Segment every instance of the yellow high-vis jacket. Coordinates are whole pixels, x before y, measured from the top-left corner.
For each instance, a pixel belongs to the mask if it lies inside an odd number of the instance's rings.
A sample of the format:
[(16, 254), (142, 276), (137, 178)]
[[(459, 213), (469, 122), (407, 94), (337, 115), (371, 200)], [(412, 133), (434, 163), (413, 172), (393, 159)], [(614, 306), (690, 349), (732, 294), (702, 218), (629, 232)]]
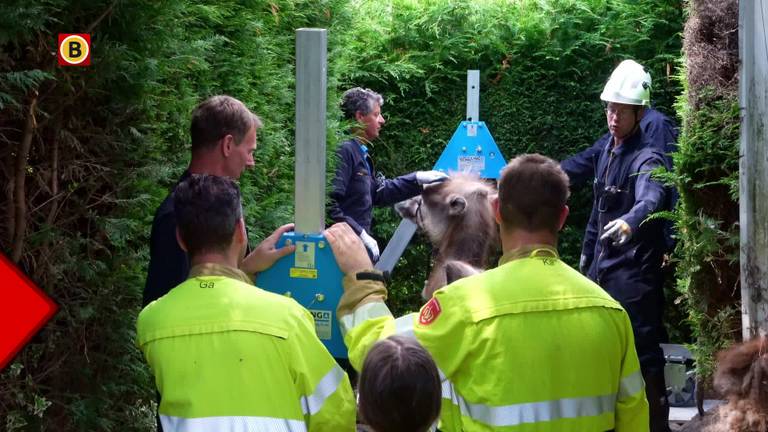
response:
[(189, 279), (146, 307), (139, 315), (137, 326), (137, 342), (153, 373), (161, 398), (159, 413), (164, 432), (186, 431), (355, 431), (355, 402), (347, 375), (337, 364), (316, 335), (313, 319), (310, 313), (293, 300), (253, 287), (245, 274), (235, 269), (211, 263), (191, 268)]
[(598, 286), (559, 260), (555, 250), (547, 246), (535, 246), (511, 252), (503, 257), (498, 268), (460, 280), (438, 291), (419, 313), (395, 319), (384, 304), (385, 290), (375, 288), (376, 281), (355, 281), (353, 276), (345, 278), (345, 293), (338, 312), (352, 364), (359, 370), (370, 347), (378, 340), (393, 334), (411, 334), (433, 357), (441, 373), (443, 403), (440, 421), (441, 431), (562, 431), (601, 432), (611, 430), (618, 432), (649, 430), (648, 408), (629, 318), (620, 305)]

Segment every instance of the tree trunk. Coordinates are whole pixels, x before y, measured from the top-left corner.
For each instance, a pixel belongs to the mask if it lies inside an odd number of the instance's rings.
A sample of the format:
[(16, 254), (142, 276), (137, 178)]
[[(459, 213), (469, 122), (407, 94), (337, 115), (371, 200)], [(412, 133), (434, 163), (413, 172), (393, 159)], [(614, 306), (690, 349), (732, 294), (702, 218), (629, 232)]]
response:
[(16, 263), (20, 261), (22, 254), (26, 230), (27, 219), (26, 221), (27, 211), (25, 184), (27, 165), (27, 159), (30, 151), (31, 145), (37, 126), (35, 115), (38, 95), (35, 90), (30, 100), (29, 108), (19, 148), (16, 157), (14, 180), (14, 222), (11, 260)]

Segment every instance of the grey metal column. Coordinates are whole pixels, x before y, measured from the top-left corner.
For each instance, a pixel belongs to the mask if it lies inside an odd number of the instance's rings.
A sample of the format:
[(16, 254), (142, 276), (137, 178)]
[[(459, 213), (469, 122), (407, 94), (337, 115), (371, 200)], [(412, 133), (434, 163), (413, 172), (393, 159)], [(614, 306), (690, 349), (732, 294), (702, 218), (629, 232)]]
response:
[(480, 87), (479, 70), (467, 70), (467, 97), (466, 120), (475, 122), (479, 121), (479, 89)]
[(295, 231), (302, 234), (321, 233), (325, 227), (325, 197), (326, 143), (327, 31), (323, 29), (310, 29), (305, 28), (296, 30), (296, 75), (295, 188)]
[(740, 200), (740, 254), (743, 339), (748, 339), (760, 334), (768, 333), (768, 125), (768, 84), (765, 79), (768, 74), (768, 47), (766, 43), (766, 22), (768, 18), (768, 1), (739, 1), (740, 83), (741, 132), (740, 149)]

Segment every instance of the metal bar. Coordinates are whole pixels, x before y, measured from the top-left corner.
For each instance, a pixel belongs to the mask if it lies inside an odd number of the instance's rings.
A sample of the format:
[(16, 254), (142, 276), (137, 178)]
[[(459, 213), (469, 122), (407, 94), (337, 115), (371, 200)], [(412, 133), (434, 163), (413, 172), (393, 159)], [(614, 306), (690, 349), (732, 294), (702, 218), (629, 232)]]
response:
[(766, 123), (768, 116), (768, 84), (765, 79), (768, 74), (768, 47), (766, 43), (765, 27), (768, 16), (768, 2), (739, 1), (740, 73), (740, 106), (742, 115), (740, 149), (740, 239), (741, 296), (742, 300), (742, 330), (744, 340), (768, 333), (768, 159), (768, 129)]
[(480, 121), (479, 116), (479, 91), (480, 85), (479, 74), (479, 70), (467, 70), (467, 107), (466, 120), (475, 122)]
[(376, 263), (375, 268), (382, 271), (392, 272), (399, 259), (408, 245), (418, 226), (407, 219), (402, 219), (398, 227), (382, 253), (378, 262)]
[(320, 233), (324, 228), (325, 206), (326, 135), (327, 31), (323, 29), (297, 29), (296, 34), (296, 108), (295, 131), (296, 146), (295, 161), (295, 231), (299, 233)]

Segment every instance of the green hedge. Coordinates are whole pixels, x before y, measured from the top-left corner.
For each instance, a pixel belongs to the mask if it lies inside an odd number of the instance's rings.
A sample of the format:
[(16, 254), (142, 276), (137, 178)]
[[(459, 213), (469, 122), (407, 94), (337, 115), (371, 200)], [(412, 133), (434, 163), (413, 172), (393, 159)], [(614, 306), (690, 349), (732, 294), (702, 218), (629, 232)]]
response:
[[(0, 430), (45, 430), (144, 431), (153, 428), (155, 391), (149, 371), (134, 344), (135, 325), (146, 275), (150, 226), (154, 211), (189, 161), (189, 112), (203, 97), (224, 92), (240, 98), (263, 118), (265, 126), (260, 132), (257, 168), (241, 179), (250, 232), (255, 240), (292, 218), (293, 189), (292, 124), (294, 119), (293, 74), (294, 28), (325, 27), (330, 29), (332, 85), (339, 68), (333, 56), (346, 45), (343, 40), (352, 18), (345, 1), (256, 1), (211, 2), (21, 1), (0, 6), (0, 137), (0, 157), (6, 169), (16, 156), (29, 102), (38, 91), (38, 126), (27, 163), (26, 196), (29, 212), (26, 240), (20, 264), (62, 307), (54, 319), (2, 375), (0, 382)], [(59, 68), (55, 56), (57, 32), (91, 32), (93, 64), (87, 68)], [(7, 253), (11, 252), (10, 222), (0, 225), (0, 247)], [(14, 182), (13, 170), (0, 170), (3, 185)], [(13, 208), (12, 197), (2, 194), (3, 208)], [(336, 131), (335, 120), (328, 127)]]
[(697, 360), (697, 370), (700, 380), (706, 384), (714, 370), (716, 352), (741, 339), (739, 244), (739, 154), (740, 120), (738, 93), (738, 0), (693, 0), (687, 6), (688, 21), (685, 28), (684, 65), (679, 75), (685, 90), (676, 103), (682, 122), (679, 150), (674, 157), (676, 172), (668, 178), (677, 186), (680, 193), (679, 205), (673, 215), (679, 238), (675, 256), (678, 261), (676, 287), (679, 294), (675, 302), (684, 305), (683, 314), (693, 332), (692, 350)]

